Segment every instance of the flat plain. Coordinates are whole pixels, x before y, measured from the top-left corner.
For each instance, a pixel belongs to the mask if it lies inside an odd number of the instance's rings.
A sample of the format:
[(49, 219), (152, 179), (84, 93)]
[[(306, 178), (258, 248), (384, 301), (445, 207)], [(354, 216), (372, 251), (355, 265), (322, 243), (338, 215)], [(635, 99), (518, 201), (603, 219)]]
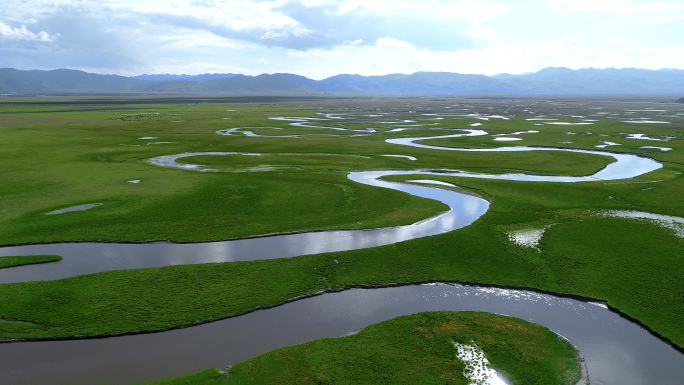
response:
[[(110, 271), (52, 281), (0, 284), (0, 338), (8, 340), (98, 337), (162, 331), (234, 316), (324, 291), (339, 291), (354, 287), (379, 287), (429, 282), (455, 282), (523, 288), (602, 301), (681, 350), (684, 346), (684, 280), (682, 223), (623, 217), (614, 213), (635, 212), (679, 218), (684, 217), (684, 106), (658, 99), (542, 98), (419, 98), (345, 99), (333, 98), (225, 100), (202, 98), (145, 100), (104, 97), (98, 100), (77, 98), (55, 101), (48, 97), (25, 100), (3, 99), (0, 103), (0, 133), (3, 138), (0, 195), (0, 244), (5, 245), (81, 241), (140, 242), (205, 242), (281, 233), (341, 229), (362, 229), (412, 224), (446, 210), (444, 204), (395, 191), (355, 183), (347, 178), (347, 172), (373, 170), (416, 170), (417, 174), (385, 177), (391, 181), (431, 180), (449, 183), (452, 189), (478, 195), (491, 202), (489, 210), (472, 225), (443, 234), (372, 248), (281, 259)], [(420, 143), (445, 147), (485, 149), (519, 145), (620, 152), (648, 157), (664, 164), (660, 169), (629, 179), (567, 183), (507, 181), (453, 176), (419, 175), (420, 170), (462, 171), (488, 174), (591, 175), (614, 161), (610, 156), (557, 151), (491, 152), (438, 151), (386, 143), (386, 139), (455, 135), (466, 130), (484, 130), (480, 136), (427, 139)], [(202, 165), (204, 170), (161, 167), (148, 162), (158, 156), (221, 151), (231, 155), (201, 155), (178, 159), (179, 164)], [(536, 232), (539, 236), (531, 244), (515, 237)], [(57, 210), (95, 204), (89, 208), (48, 215)]]

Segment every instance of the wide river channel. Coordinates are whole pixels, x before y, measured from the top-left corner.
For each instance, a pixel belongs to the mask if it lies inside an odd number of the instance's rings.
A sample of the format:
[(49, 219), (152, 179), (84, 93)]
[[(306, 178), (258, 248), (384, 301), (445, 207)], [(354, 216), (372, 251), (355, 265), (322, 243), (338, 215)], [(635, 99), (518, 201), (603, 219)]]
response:
[[(430, 284), (376, 289), (355, 289), (337, 293), (327, 293), (236, 317), (188, 328), (156, 333), (87, 340), (0, 343), (0, 383), (17, 384), (62, 384), (129, 383), (179, 375), (212, 366), (224, 367), (272, 349), (324, 337), (336, 337), (355, 332), (368, 325), (402, 315), (434, 310), (465, 310), (484, 311), (518, 317), (544, 326), (569, 339), (585, 358), (591, 384), (681, 384), (684, 377), (684, 355), (644, 330), (601, 305), (527, 291), (445, 284)], [(386, 171), (349, 173), (349, 178), (360, 183), (401, 190), (414, 195), (442, 201), (450, 207), (450, 211), (412, 225), (369, 230), (327, 231), (280, 235), (229, 241), (191, 244), (156, 243), (143, 244), (95, 243), (70, 243), (0, 247), (0, 255), (59, 254), (65, 258), (61, 262), (0, 270), (0, 283), (55, 279), (107, 270), (185, 264), (289, 257), (297, 255), (372, 247), (446, 232), (468, 225), (487, 211), (488, 201), (445, 189), (387, 182), (377, 179), (383, 176), (397, 174), (448, 175), (471, 177), (553, 182), (572, 182), (632, 178), (663, 166), (649, 158), (595, 151), (575, 150), (615, 157), (616, 161), (594, 175), (587, 177), (568, 177), (513, 175), (500, 176), (424, 171)], [(150, 163), (171, 167), (188, 167), (175, 163), (175, 159), (196, 154), (182, 154), (157, 158)], [(395, 144), (423, 146), (414, 142), (423, 138), (411, 138)], [(545, 150), (540, 148), (518, 147), (518, 151)], [(461, 150), (426, 146), (438, 150)]]

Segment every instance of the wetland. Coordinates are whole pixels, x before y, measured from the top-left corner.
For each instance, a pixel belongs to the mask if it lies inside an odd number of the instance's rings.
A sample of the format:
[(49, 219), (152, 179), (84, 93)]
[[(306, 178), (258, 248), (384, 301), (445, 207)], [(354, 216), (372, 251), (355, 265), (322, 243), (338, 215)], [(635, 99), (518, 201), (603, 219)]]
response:
[[(142, 104), (133, 99), (98, 110), (87, 100), (73, 100), (68, 108), (48, 112), (39, 100), (3, 101), (0, 128), (8, 142), (1, 171), (3, 175), (0, 239), (2, 256), (61, 255), (62, 261), (0, 269), (0, 336), (0, 350), (14, 361), (0, 366), (0, 373), (18, 383), (94, 383), (104, 381), (127, 383), (179, 375), (212, 366), (225, 367), (274, 349), (326, 337), (338, 337), (397, 316), (436, 310), (473, 310), (512, 316), (540, 324), (568, 339), (585, 359), (591, 383), (678, 383), (684, 348), (681, 220), (684, 214), (682, 190), (684, 106), (664, 101), (573, 99), (424, 98), (280, 99), (233, 103), (218, 99), (195, 105), (172, 104), (172, 99)], [(207, 354), (192, 353), (166, 360), (168, 348), (191, 340)], [(259, 338), (268, 320), (291, 326), (280, 333), (293, 338)], [(232, 339), (244, 334), (238, 348), (213, 347), (208, 340), (220, 334)], [(575, 331), (566, 328), (562, 307), (568, 305), (582, 320)], [(144, 350), (138, 361), (111, 359), (122, 349)], [(667, 141), (668, 152), (644, 146), (645, 139)], [(504, 370), (507, 379), (520, 384), (523, 368)], [(297, 306), (331, 306), (341, 297), (344, 307), (314, 309), (309, 314)], [(541, 298), (545, 305), (535, 311), (520, 298)], [(496, 367), (497, 347), (484, 346), (484, 354)], [(226, 373), (207, 371), (200, 373), (224, 382)], [(389, 312), (383, 303), (410, 301)], [(479, 286), (419, 284), (455, 281)], [(354, 316), (354, 309), (368, 309), (370, 317)], [(297, 327), (307, 317), (320, 326)], [(303, 353), (286, 359), (314, 362)], [(332, 314), (355, 322), (328, 321)], [(94, 349), (103, 353), (87, 358), (83, 353)], [(520, 241), (527, 234), (535, 234), (534, 242)], [(102, 203), (95, 209), (82, 209), (93, 202)], [(608, 142), (615, 148), (595, 150)], [(269, 357), (259, 365), (275, 365)], [(71, 364), (61, 365), (55, 355)]]

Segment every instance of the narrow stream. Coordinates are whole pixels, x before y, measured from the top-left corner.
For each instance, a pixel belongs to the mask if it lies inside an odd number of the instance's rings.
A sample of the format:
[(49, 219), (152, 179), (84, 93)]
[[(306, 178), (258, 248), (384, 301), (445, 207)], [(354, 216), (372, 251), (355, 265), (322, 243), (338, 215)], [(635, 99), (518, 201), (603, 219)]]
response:
[(513, 174), (494, 175), (488, 174), (460, 173), (450, 174), (457, 176), (504, 180), (548, 182), (574, 182), (602, 180), (629, 179), (662, 168), (662, 164), (652, 159), (631, 154), (591, 150), (548, 147), (512, 146), (484, 149), (474, 149), (436, 146), (416, 143), (425, 140), (433, 139), (454, 138), (465, 136), (478, 136), (488, 134), (484, 131), (471, 129), (465, 134), (456, 134), (428, 137), (417, 137), (393, 139), (386, 139), (388, 143), (428, 149), (467, 152), (508, 152), (531, 151), (560, 151), (590, 154), (612, 157), (616, 160), (604, 168), (589, 176), (576, 177), (568, 176), (548, 176)]

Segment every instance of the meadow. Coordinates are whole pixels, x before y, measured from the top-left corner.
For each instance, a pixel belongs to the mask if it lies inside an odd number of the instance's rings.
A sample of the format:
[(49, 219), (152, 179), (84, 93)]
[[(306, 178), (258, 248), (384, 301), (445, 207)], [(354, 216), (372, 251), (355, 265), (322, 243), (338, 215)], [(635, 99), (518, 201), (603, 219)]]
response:
[[(483, 129), (488, 135), (426, 140), (426, 144), (466, 148), (489, 148), (518, 145), (592, 149), (607, 142), (619, 144), (604, 149), (645, 155), (663, 163), (663, 168), (630, 180), (569, 183), (521, 182), (425, 175), (390, 176), (389, 180), (431, 179), (446, 182), (491, 201), (490, 210), (472, 225), (449, 233), (379, 247), (282, 259), (111, 271), (58, 280), (0, 284), (0, 319), (24, 322), (0, 322), (1, 339), (43, 339), (97, 337), (168, 330), (238, 315), (323, 291), (444, 281), (521, 288), (605, 301), (611, 308), (636, 321), (680, 350), (684, 349), (684, 289), (683, 238), (675, 230), (649, 220), (617, 218), (601, 214), (608, 210), (628, 210), (684, 217), (684, 140), (683, 107), (666, 104), (672, 116), (665, 118), (657, 111), (640, 113), (645, 118), (669, 119), (669, 124), (628, 123), (642, 104), (571, 101), (562, 103), (524, 100), (416, 99), (400, 98), (347, 100), (324, 99), (263, 102), (166, 104), (80, 104), (78, 99), (56, 106), (37, 99), (31, 104), (0, 103), (0, 129), (6, 144), (2, 149), (0, 197), (0, 245), (73, 241), (198, 242), (313, 230), (370, 228), (410, 224), (446, 209), (441, 203), (349, 181), (345, 172), (364, 170), (460, 170), (495, 174), (523, 173), (588, 176), (609, 164), (613, 158), (599, 155), (549, 151), (504, 153), (441, 151), (388, 144), (388, 138), (447, 135), (459, 129)], [(188, 152), (237, 152), (228, 156), (198, 156), (181, 159), (178, 163), (199, 164), (216, 171), (181, 170), (150, 165), (148, 158)], [(511, 233), (543, 229), (538, 245), (526, 246), (512, 241)], [(54, 210), (91, 203), (103, 203), (88, 210), (49, 215)], [(272, 117), (317, 118), (302, 126)], [(501, 134), (522, 139), (508, 142), (493, 140)], [(659, 141), (629, 138), (629, 134), (644, 134)], [(244, 127), (229, 136), (216, 131)], [(245, 131), (268, 136), (246, 136)]]

